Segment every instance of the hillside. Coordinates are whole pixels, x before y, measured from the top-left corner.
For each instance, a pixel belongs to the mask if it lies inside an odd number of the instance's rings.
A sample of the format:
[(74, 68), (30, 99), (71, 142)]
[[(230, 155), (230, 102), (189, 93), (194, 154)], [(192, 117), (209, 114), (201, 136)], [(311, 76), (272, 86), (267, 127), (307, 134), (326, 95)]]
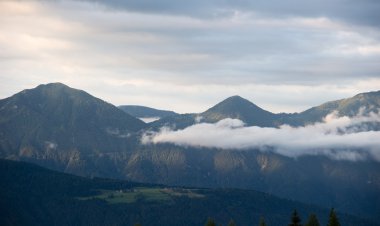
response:
[(253, 125), (263, 127), (274, 126), (274, 122), (276, 118), (276, 115), (270, 112), (264, 110), (247, 100), (239, 96), (233, 96), (226, 99), (204, 112), (200, 114), (204, 122), (214, 123), (223, 119), (228, 118), (239, 119), (246, 123), (247, 126), (251, 126)]
[(332, 160), (325, 156), (305, 156), (297, 158), (292, 158), (269, 152), (261, 152), (257, 150), (221, 150), (208, 148), (190, 147), (182, 147), (169, 144), (159, 144), (148, 146), (142, 146), (133, 154), (125, 164), (126, 178), (137, 181), (169, 184), (173, 185), (207, 187), (217, 188), (222, 187), (252, 189), (270, 193), (275, 195), (308, 203), (313, 203), (327, 208), (333, 206), (342, 211), (370, 218), (378, 219), (380, 196), (380, 164), (375, 161), (344, 161)]
[(200, 122), (207, 123), (214, 123), (223, 119), (230, 118), (239, 119), (243, 121), (247, 126), (257, 126), (268, 127), (275, 126), (277, 122), (276, 120), (278, 117), (274, 114), (270, 112), (264, 110), (247, 100), (239, 96), (233, 96), (224, 100), (212, 107), (206, 111), (198, 114), (187, 114), (175, 115), (167, 117), (149, 124), (150, 127), (156, 130), (164, 126), (168, 126), (175, 129), (182, 129)]
[[(339, 116), (346, 116), (350, 117), (355, 116), (360, 113), (365, 115), (371, 112), (377, 113), (380, 108), (380, 91), (375, 92), (361, 93), (353, 97), (340, 100), (332, 101), (311, 108), (299, 113), (283, 113), (275, 114), (261, 108), (249, 101), (239, 96), (232, 96), (222, 101), (204, 112), (197, 114), (174, 115), (157, 121), (150, 124), (150, 127), (157, 129), (163, 126), (169, 126), (176, 129), (182, 129), (199, 122), (214, 123), (223, 119), (230, 118), (242, 120), (247, 126), (274, 127), (284, 124), (288, 124), (292, 126), (302, 126), (322, 121), (330, 113), (337, 112)], [(196, 118), (200, 119), (202, 120), (196, 120)]]
[(10, 97), (0, 101), (0, 156), (10, 158), (29, 158), (33, 160), (44, 159), (50, 161), (46, 163), (70, 171), (80, 171), (82, 166), (80, 156), (86, 154), (121, 151), (129, 150), (133, 142), (130, 137), (136, 132), (144, 128), (145, 123), (126, 113), (114, 106), (90, 95), (84, 91), (73, 89), (63, 84), (57, 83), (53, 83), (45, 85), (41, 85), (33, 89), (25, 90)]
[(162, 110), (152, 108), (143, 106), (135, 105), (122, 105), (117, 107), (119, 108), (125, 112), (137, 118), (163, 118), (165, 117), (178, 115), (178, 114), (172, 111)]
[[(133, 225), (138, 222), (145, 226), (176, 225), (204, 225), (208, 217), (213, 217), (218, 222), (225, 224), (232, 218), (239, 225), (256, 225), (261, 215), (265, 217), (268, 225), (273, 226), (288, 224), (293, 209), (297, 209), (304, 220), (310, 212), (316, 213), (322, 223), (325, 224), (328, 214), (328, 210), (300, 203), (278, 198), (267, 194), (250, 190), (179, 188), (96, 178), (90, 179), (51, 171), (31, 164), (0, 159), (0, 224), (4, 226), (11, 225)], [(342, 225), (353, 226), (376, 226), (368, 221), (343, 214), (338, 214)]]
[(299, 126), (300, 125), (313, 124), (313, 123), (322, 121), (325, 116), (333, 112), (337, 112), (339, 116), (347, 116), (351, 117), (356, 115), (360, 113), (363, 114), (367, 114), (370, 112), (378, 112), (380, 108), (380, 90), (375, 92), (371, 92), (358, 94), (353, 97), (334, 101), (331, 101), (309, 109), (299, 113), (293, 114), (288, 114), (282, 115), (282, 123)]
[[(269, 119), (281, 120), (284, 114), (277, 116), (260, 108), (246, 100), (236, 96), (221, 102), (204, 113), (169, 116), (155, 122), (146, 124), (111, 105), (82, 91), (73, 89), (61, 84), (47, 84), (30, 90), (26, 90), (6, 99), (0, 100), (0, 158), (29, 161), (51, 169), (88, 177), (99, 176), (108, 178), (125, 179), (143, 182), (182, 186), (191, 186), (217, 188), (223, 187), (259, 190), (286, 198), (314, 204), (328, 208), (334, 206), (337, 210), (368, 218), (379, 220), (380, 203), (380, 163), (372, 158), (365, 160), (355, 159), (351, 160), (333, 159), (328, 156), (308, 155), (293, 158), (271, 152), (270, 147), (264, 152), (255, 148), (244, 150), (229, 150), (213, 148), (204, 148), (197, 146), (179, 146), (171, 143), (159, 144), (144, 144), (140, 142), (145, 133), (160, 129), (164, 125), (177, 129), (185, 128), (199, 122), (213, 122), (224, 117), (236, 117), (254, 124), (255, 115), (260, 116), (264, 123), (272, 123)], [(379, 102), (378, 92), (361, 94), (354, 97), (339, 101), (326, 111), (319, 114), (326, 114), (331, 110), (347, 109), (340, 114), (358, 111), (361, 105), (377, 107)], [(300, 119), (298, 125), (309, 123)], [(299, 114), (285, 115), (294, 118)], [(305, 112), (317, 112), (316, 109)], [(340, 149), (332, 149), (333, 153)], [(255, 112), (252, 118), (250, 112)]]

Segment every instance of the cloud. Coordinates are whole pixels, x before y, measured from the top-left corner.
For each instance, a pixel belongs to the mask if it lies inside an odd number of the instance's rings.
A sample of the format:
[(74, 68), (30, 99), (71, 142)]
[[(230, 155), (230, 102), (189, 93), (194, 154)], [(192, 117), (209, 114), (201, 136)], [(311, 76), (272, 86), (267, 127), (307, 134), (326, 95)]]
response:
[(146, 123), (148, 123), (156, 121), (160, 119), (159, 117), (146, 117), (144, 118), (138, 118), (141, 120), (145, 122)]
[(243, 150), (258, 149), (262, 151), (271, 151), (285, 156), (296, 157), (306, 155), (322, 155), (327, 156), (333, 159), (354, 161), (358, 160), (373, 159), (380, 162), (380, 131), (370, 129), (380, 127), (380, 114), (372, 113), (365, 116), (359, 115), (351, 118), (347, 117), (338, 117), (336, 112), (326, 116), (323, 123), (317, 123), (303, 127), (291, 127), (287, 125), (283, 125), (278, 128), (264, 128), (255, 126), (249, 127), (245, 127), (243, 122), (237, 119), (224, 119), (214, 124), (204, 123), (196, 124), (181, 130), (174, 131), (169, 128), (164, 127), (158, 132), (151, 132), (144, 134), (141, 141), (143, 144), (152, 143), (173, 143), (177, 145), (226, 149), (236, 149)]
[[(342, 18), (343, 12), (363, 20), (372, 14), (368, 12), (377, 8), (376, 1), (314, 1), (310, 2), (252, 1), (192, 1), (184, 2), (167, 0), (161, 1), (68, 1), (0, 1), (0, 98), (5, 98), (23, 89), (50, 82), (61, 82), (86, 91), (116, 105), (135, 104), (173, 110), (179, 112), (201, 112), (227, 96), (239, 94), (272, 111), (299, 111), (326, 101), (352, 96), (358, 93), (378, 89), (380, 82), (380, 30), (375, 26), (363, 26), (359, 23), (350, 24), (336, 17)], [(350, 13), (357, 10), (359, 14)]]
[(184, 2), (173, 0), (163, 0), (159, 2), (152, 0), (110, 0), (106, 1), (100, 0), (88, 0), (86, 1), (93, 2), (106, 6), (112, 9), (134, 11), (148, 13), (173, 14), (184, 15), (194, 17), (201, 17), (215, 19), (215, 18), (229, 16), (237, 11), (252, 12), (259, 14), (277, 18), (292, 17), (328, 17), (352, 23), (369, 25), (370, 26), (379, 26), (380, 17), (378, 13), (380, 9), (380, 3), (375, 0), (365, 0), (361, 1), (351, 0), (311, 0), (307, 1), (299, 0), (290, 0), (286, 1), (278, 0), (256, 1), (244, 0), (235, 1), (217, 0), (196, 0)]

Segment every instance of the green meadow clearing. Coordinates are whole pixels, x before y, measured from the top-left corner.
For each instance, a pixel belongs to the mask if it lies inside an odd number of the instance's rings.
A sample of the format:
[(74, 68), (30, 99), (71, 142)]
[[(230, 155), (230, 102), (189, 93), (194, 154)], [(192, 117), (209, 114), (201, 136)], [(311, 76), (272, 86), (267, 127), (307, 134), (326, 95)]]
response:
[(171, 201), (173, 196), (185, 196), (191, 198), (202, 198), (205, 196), (197, 193), (195, 189), (182, 189), (160, 188), (140, 187), (136, 187), (136, 188), (120, 190), (98, 190), (99, 194), (93, 196), (85, 197), (78, 197), (79, 200), (102, 199), (110, 204), (127, 203), (133, 203), (139, 200), (154, 202), (166, 202)]

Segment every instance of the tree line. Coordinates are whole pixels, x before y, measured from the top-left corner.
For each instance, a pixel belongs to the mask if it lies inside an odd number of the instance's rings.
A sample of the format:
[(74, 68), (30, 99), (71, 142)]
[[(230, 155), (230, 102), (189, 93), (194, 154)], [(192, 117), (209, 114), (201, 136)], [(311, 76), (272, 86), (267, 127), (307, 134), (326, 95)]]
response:
[[(308, 219), (306, 223), (303, 225), (301, 219), (298, 214), (296, 210), (294, 210), (291, 216), (290, 222), (287, 226), (321, 226), (317, 217), (314, 213), (310, 214)], [(327, 226), (341, 226), (338, 219), (337, 215), (333, 207), (330, 211), (329, 216), (328, 222)], [(217, 223), (211, 218), (209, 218), (206, 223), (205, 226), (217, 226)], [(262, 217), (261, 216), (258, 226), (268, 226), (265, 221), (266, 220)], [(237, 224), (231, 219), (227, 226), (237, 226)]]
[[(307, 222), (303, 225), (301, 219), (298, 214), (296, 210), (294, 210), (291, 216), (290, 222), (287, 226), (321, 226), (321, 225), (316, 215), (316, 214), (313, 213), (309, 215)], [(335, 211), (333, 207), (330, 211), (327, 226), (341, 226), (339, 222), (339, 220)], [(218, 226), (214, 219), (209, 217), (205, 225), (206, 226)], [(262, 217), (261, 216), (258, 226), (268, 226), (265, 221), (266, 220)], [(237, 224), (231, 219), (227, 225), (228, 226), (237, 226)], [(136, 224), (133, 226), (141, 226), (141, 224)]]

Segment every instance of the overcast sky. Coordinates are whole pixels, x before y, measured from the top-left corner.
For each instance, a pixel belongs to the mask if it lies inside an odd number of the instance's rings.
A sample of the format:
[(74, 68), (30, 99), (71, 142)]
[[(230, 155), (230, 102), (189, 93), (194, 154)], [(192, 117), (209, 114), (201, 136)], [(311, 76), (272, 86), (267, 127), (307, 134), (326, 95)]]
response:
[(239, 95), (270, 111), (277, 112), (289, 112), (300, 111), (327, 101), (349, 97), (361, 92), (380, 90), (380, 0), (269, 0), (263, 1), (241, 0), (196, 0), (190, 1), (168, 0), (118, 0), (12, 1), (0, 0), (0, 98), (4, 98), (24, 89), (51, 82), (62, 82), (72, 87), (82, 89), (115, 105), (128, 104), (137, 104), (183, 112), (201, 112), (231, 95)]

